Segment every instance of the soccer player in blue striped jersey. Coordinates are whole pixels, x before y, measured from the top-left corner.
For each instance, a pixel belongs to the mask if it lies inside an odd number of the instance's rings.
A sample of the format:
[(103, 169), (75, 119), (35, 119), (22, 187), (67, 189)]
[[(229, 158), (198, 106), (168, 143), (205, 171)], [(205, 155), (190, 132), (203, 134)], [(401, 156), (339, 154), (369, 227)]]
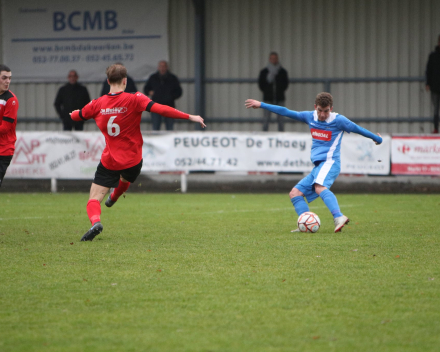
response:
[(344, 116), (333, 112), (333, 97), (328, 93), (324, 92), (317, 95), (314, 106), (316, 110), (299, 112), (290, 110), (284, 107), (268, 104), (252, 99), (246, 100), (245, 104), (246, 108), (262, 108), (270, 111), (308, 124), (313, 140), (311, 152), (311, 160), (315, 165), (311, 173), (294, 186), (289, 195), (292, 203), (298, 216), (310, 210), (304, 199), (309, 203), (320, 197), (333, 215), (335, 226), (335, 232), (339, 232), (349, 221), (348, 217), (341, 213), (336, 196), (329, 190), (340, 172), (341, 167), (340, 158), (340, 151), (343, 132), (353, 132), (373, 140), (377, 145), (382, 143), (382, 137), (371, 132), (359, 126)]

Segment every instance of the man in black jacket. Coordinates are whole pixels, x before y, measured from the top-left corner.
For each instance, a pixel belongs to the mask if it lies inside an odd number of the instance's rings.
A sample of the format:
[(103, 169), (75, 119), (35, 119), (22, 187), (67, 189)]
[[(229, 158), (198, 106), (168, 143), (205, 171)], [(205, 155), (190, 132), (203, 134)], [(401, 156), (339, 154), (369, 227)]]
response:
[(440, 34), (438, 40), (438, 44), (433, 52), (432, 51), (429, 57), (426, 69), (426, 90), (431, 92), (431, 97), (434, 108), (434, 129), (433, 133), (439, 133), (439, 122), (440, 100)]
[[(265, 103), (284, 106), (285, 100), (285, 92), (287, 89), (289, 84), (287, 71), (280, 65), (278, 55), (276, 52), (271, 52), (269, 56), (269, 63), (265, 68), (260, 71), (259, 79), (258, 81), (260, 90), (263, 92), (263, 100)], [(268, 110), (264, 110), (263, 125), (263, 131), (268, 131), (271, 113)], [(284, 117), (277, 114), (278, 126), (278, 131), (284, 131)]]
[(91, 101), (87, 88), (77, 82), (79, 77), (77, 72), (75, 70), (71, 70), (68, 75), (68, 83), (61, 87), (59, 90), (54, 103), (55, 108), (63, 124), (63, 131), (71, 131), (73, 127), (77, 131), (82, 131), (83, 127), (84, 121), (76, 122), (71, 119), (69, 114), (74, 110), (80, 109)]
[[(158, 71), (152, 75), (150, 77), (144, 87), (144, 93), (148, 96), (155, 102), (175, 108), (174, 101), (182, 95), (182, 90), (178, 78), (169, 71), (167, 62), (163, 60), (158, 63)], [(163, 117), (160, 115), (155, 113), (151, 113), (152, 123), (152, 130), (160, 130), (162, 119), (165, 121), (166, 130), (173, 130), (174, 119)]]

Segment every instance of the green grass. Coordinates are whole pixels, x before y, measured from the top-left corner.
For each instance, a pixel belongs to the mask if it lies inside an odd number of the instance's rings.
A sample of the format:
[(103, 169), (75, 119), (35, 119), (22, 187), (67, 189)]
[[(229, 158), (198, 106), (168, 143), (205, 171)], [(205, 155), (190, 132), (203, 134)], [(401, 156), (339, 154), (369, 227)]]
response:
[(0, 201), (0, 351), (346, 351), (438, 351), (440, 343), (440, 195), (340, 195), (338, 199), (342, 210), (352, 220), (342, 233), (334, 234), (332, 217), (320, 199), (310, 206), (321, 218), (322, 226), (317, 234), (291, 234), (297, 220), (287, 195), (197, 194), (129, 194), (110, 209), (103, 206), (102, 219), (104, 230), (93, 242), (79, 242), (89, 225), (85, 210), (88, 195), (84, 194), (1, 194)]

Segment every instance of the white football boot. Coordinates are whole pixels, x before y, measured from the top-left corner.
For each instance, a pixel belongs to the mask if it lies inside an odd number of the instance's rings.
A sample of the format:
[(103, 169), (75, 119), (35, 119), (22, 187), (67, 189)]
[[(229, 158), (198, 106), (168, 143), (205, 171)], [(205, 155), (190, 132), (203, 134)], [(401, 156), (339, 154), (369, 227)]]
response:
[(295, 229), (290, 231), (293, 233), (294, 232), (300, 232), (299, 228)]
[(338, 232), (342, 232), (341, 231), (344, 226), (345, 225), (349, 223), (349, 218), (344, 215), (339, 217), (338, 217), (334, 219), (335, 229), (334, 233)]

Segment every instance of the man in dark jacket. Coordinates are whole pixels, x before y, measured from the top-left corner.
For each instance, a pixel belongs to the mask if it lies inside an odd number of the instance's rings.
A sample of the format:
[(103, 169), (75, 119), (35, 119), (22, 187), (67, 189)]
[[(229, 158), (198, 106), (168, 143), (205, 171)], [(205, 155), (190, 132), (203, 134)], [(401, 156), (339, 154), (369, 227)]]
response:
[(432, 51), (429, 57), (426, 69), (426, 90), (431, 92), (431, 97), (434, 108), (434, 129), (433, 133), (439, 133), (439, 122), (440, 100), (440, 34), (438, 40), (438, 44), (433, 52)]
[[(167, 62), (163, 60), (158, 63), (158, 71), (152, 75), (150, 77), (144, 87), (144, 93), (148, 96), (155, 102), (172, 107), (175, 107), (175, 100), (182, 96), (182, 90), (178, 78), (169, 71)], [(160, 130), (162, 119), (165, 121), (166, 130), (173, 130), (174, 119), (163, 117), (159, 114), (151, 113), (152, 123), (152, 130)]]
[(71, 119), (69, 114), (74, 110), (81, 109), (85, 105), (91, 101), (87, 88), (77, 82), (79, 77), (77, 72), (75, 70), (71, 70), (68, 75), (68, 83), (61, 87), (59, 90), (54, 103), (55, 108), (63, 124), (63, 131), (71, 131), (73, 127), (77, 131), (82, 131), (84, 122), (76, 122)]
[[(278, 55), (276, 52), (271, 52), (269, 56), (269, 63), (265, 68), (260, 71), (259, 79), (258, 81), (260, 90), (263, 92), (263, 102), (270, 104), (284, 106), (285, 102), (285, 92), (287, 89), (289, 84), (287, 71), (280, 65)], [(264, 110), (263, 125), (263, 131), (268, 131), (271, 113), (267, 110)], [(278, 126), (278, 131), (284, 131), (284, 117), (277, 114)]]

